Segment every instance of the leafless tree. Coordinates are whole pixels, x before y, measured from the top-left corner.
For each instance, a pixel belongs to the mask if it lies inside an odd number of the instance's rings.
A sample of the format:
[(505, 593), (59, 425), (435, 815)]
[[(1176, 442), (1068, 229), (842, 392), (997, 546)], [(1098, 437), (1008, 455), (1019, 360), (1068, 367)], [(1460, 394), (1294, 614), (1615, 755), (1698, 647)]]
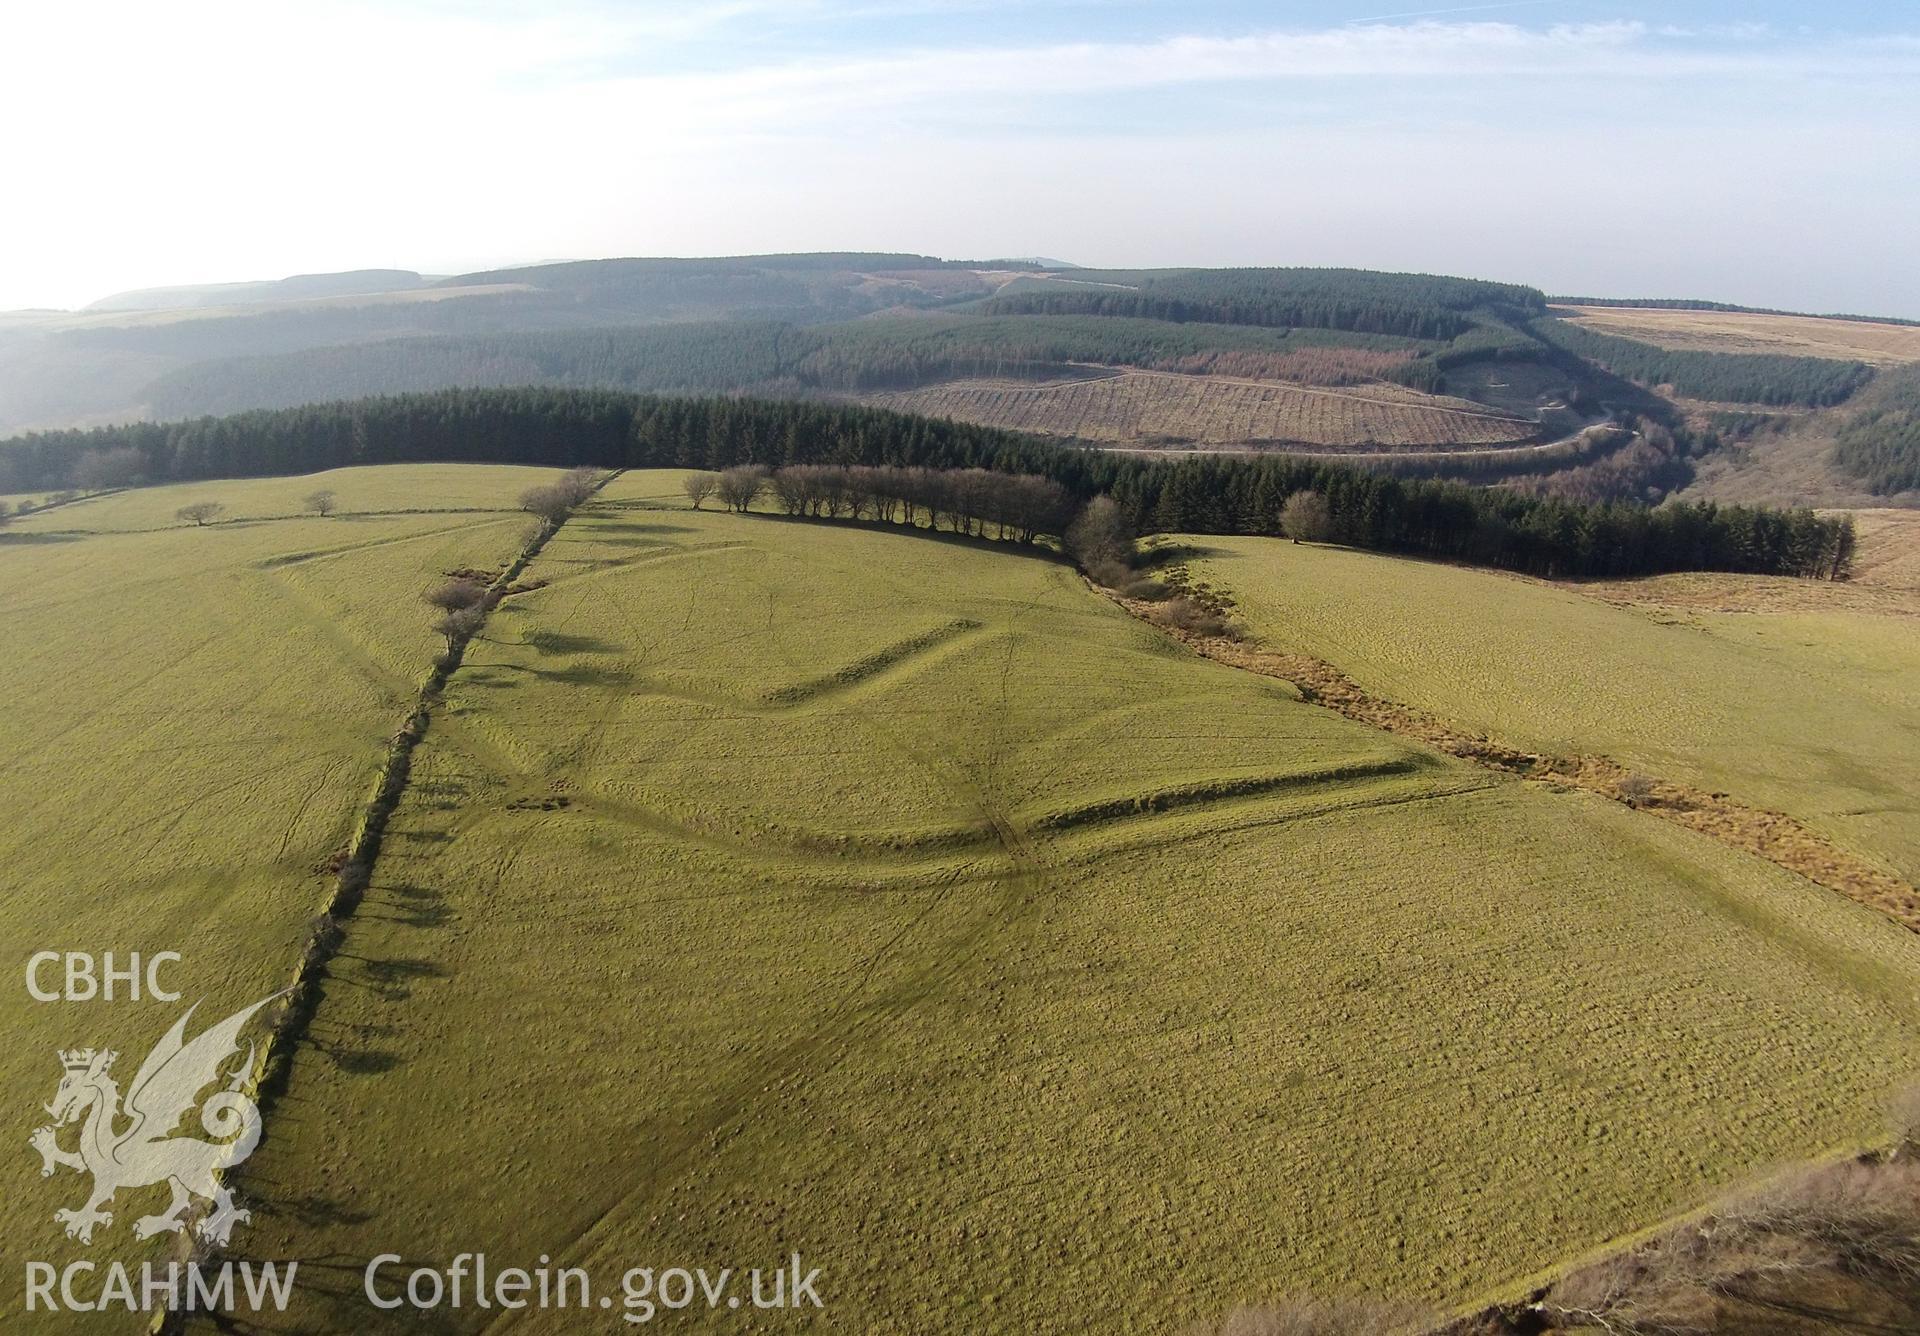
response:
[(1133, 537), (1124, 513), (1112, 498), (1103, 494), (1090, 501), (1067, 529), (1065, 536), (1066, 550), (1082, 567), (1098, 579), (1104, 571), (1130, 569), (1134, 559)]
[(746, 512), (765, 488), (767, 477), (766, 472), (757, 466), (741, 465), (724, 470), (718, 477), (717, 492), (722, 504), (736, 512)]
[(459, 577), (454, 577), (425, 592), (421, 597), (431, 606), (449, 612), (475, 607), (486, 601), (488, 591), (485, 586), (475, 580)]
[[(1902, 1317), (1920, 1321), (1920, 1164), (1908, 1158), (1867, 1158), (1811, 1167), (1769, 1186), (1727, 1198), (1702, 1219), (1675, 1228), (1640, 1246), (1576, 1271), (1553, 1286), (1540, 1308), (1556, 1329), (1595, 1329), (1620, 1336), (1675, 1332), (1772, 1330), (1767, 1315), (1794, 1311), (1801, 1297), (1816, 1296), (1823, 1305), (1845, 1302), (1845, 1288), (1874, 1293), (1879, 1301), (1906, 1294)], [(1904, 1324), (1876, 1329), (1916, 1330)]]
[(591, 496), (597, 484), (598, 474), (591, 468), (585, 466), (567, 471), (554, 482), (526, 489), (519, 498), (521, 508), (541, 518), (550, 526), (556, 526), (565, 520), (571, 511)]
[(330, 516), (336, 509), (337, 505), (335, 493), (327, 489), (319, 489), (307, 495), (303, 504), (309, 512), (322, 517)]
[(544, 484), (526, 489), (520, 496), (519, 502), (522, 509), (537, 516), (551, 526), (561, 523), (570, 512), (574, 503), (568, 491), (557, 484)]
[(221, 503), (204, 499), (179, 508), (175, 513), (177, 519), (191, 522), (198, 526), (204, 526), (224, 512), (225, 506)]
[[(883, 466), (795, 465), (779, 469), (770, 478), (774, 497), (786, 514), (833, 518), (871, 519), (948, 529), (955, 533), (1033, 544), (1042, 534), (1062, 532), (1074, 506), (1066, 488), (1045, 477), (1007, 474), (985, 469), (945, 470)], [(726, 495), (728, 473), (722, 477), (723, 499)]]
[(780, 469), (772, 476), (771, 483), (775, 499), (787, 515), (794, 516), (805, 514), (811, 490), (807, 477), (800, 468), (789, 467)]
[(1330, 509), (1325, 497), (1316, 491), (1297, 491), (1290, 495), (1282, 506), (1280, 518), (1281, 531), (1295, 543), (1328, 541), (1332, 534), (1332, 519)]
[(1627, 775), (1618, 782), (1617, 789), (1622, 799), (1629, 805), (1637, 808), (1653, 797), (1657, 789), (1657, 782), (1645, 774), (1634, 772)]
[(688, 473), (683, 481), (683, 488), (694, 509), (699, 510), (704, 502), (718, 491), (720, 486), (720, 477), (716, 473), (701, 471)]
[(434, 630), (444, 636), (446, 643), (446, 650), (449, 656), (457, 652), (459, 646), (479, 630), (485, 619), (485, 612), (480, 606), (474, 606), (447, 611), (434, 622)]

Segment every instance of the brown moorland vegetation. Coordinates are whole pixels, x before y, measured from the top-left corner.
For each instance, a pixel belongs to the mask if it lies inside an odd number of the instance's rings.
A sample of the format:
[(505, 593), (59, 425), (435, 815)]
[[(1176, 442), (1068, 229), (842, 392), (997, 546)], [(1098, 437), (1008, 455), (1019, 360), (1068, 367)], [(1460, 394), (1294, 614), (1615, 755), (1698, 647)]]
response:
[(1128, 369), (1071, 380), (1037, 383), (1007, 380), (965, 379), (917, 389), (864, 396), (878, 406), (1049, 436), (1119, 444), (1186, 442), (1204, 445), (1296, 444), (1310, 447), (1508, 445), (1534, 440), (1538, 424), (1470, 403), (1384, 384), (1341, 390), (1213, 376), (1196, 376)]
[(1699, 310), (1625, 307), (1567, 307), (1555, 309), (1568, 318), (1599, 333), (1629, 338), (1671, 349), (1731, 353), (1752, 353), (1854, 360), (1885, 366), (1920, 361), (1920, 327), (1809, 316)]

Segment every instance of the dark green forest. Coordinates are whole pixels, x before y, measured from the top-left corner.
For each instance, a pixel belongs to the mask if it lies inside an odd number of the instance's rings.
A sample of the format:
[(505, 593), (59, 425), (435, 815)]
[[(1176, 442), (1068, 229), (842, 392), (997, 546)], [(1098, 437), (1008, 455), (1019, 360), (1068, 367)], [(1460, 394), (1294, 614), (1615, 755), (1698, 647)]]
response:
[(1920, 365), (1883, 373), (1876, 402), (1843, 425), (1838, 434), (1833, 458), (1838, 465), (1863, 481), (1876, 496), (1920, 488)]
[[(1085, 317), (972, 317), (929, 314), (807, 326), (771, 321), (729, 321), (400, 339), (195, 363), (159, 377), (148, 389), (149, 407), (164, 418), (440, 388), (547, 384), (626, 389), (641, 392), (846, 391), (909, 387), (963, 375), (1028, 376), (1054, 373), (1075, 361), (1185, 371), (1217, 370), (1252, 375), (1290, 354), (1317, 349), (1352, 349), (1394, 355), (1368, 372), (1413, 366), (1416, 355), (1439, 346), (1387, 336)], [(1357, 370), (1349, 380), (1322, 375), (1334, 384), (1367, 378)]]
[(1064, 286), (1057, 294), (1032, 287), (991, 300), (981, 307), (983, 314), (1124, 316), (1173, 321), (1279, 327), (1301, 327), (1390, 335), (1427, 340), (1452, 340), (1475, 328), (1474, 311), (1504, 311), (1521, 317), (1545, 312), (1545, 298), (1538, 290), (1521, 286), (1457, 278), (1338, 269), (1223, 269), (1190, 271), (1145, 279), (1133, 290)]
[(1464, 560), (1546, 576), (1607, 576), (1694, 569), (1820, 576), (1845, 575), (1852, 554), (1852, 523), (1801, 512), (1705, 505), (1588, 505), (1448, 482), (1409, 480), (1281, 454), (1152, 460), (1061, 446), (1011, 433), (861, 407), (723, 398), (659, 397), (558, 389), (452, 390), (194, 420), (31, 435), (0, 443), (0, 492), (63, 487), (93, 459), (128, 451), (129, 467), (147, 482), (304, 473), (348, 465), (424, 461), (693, 468), (819, 463), (989, 469), (1052, 479), (1080, 500), (1110, 493), (1142, 531), (1277, 534), (1282, 505), (1294, 493), (1310, 489), (1327, 497), (1337, 540), (1368, 549)]
[[(1335, 387), (1392, 382), (1427, 392), (1464, 394), (1507, 414), (1540, 420), (1542, 436), (1571, 432), (1606, 415), (1638, 420), (1641, 436), (1604, 435), (1518, 452), (1360, 451), (1351, 465), (1405, 479), (1448, 478), (1587, 501), (1657, 501), (1692, 477), (1691, 459), (1716, 447), (1718, 435), (1693, 431), (1657, 388), (1719, 403), (1818, 408), (1846, 400), (1874, 374), (1862, 364), (1796, 357), (1670, 351), (1556, 320), (1535, 288), (1449, 277), (1336, 269), (1047, 270), (1030, 261), (950, 261), (907, 253), (832, 253), (697, 259), (625, 259), (541, 265), (428, 281), (390, 301), (288, 303), (37, 329), (30, 322), (0, 331), (0, 425), (151, 416), (164, 421), (435, 390), (540, 387), (680, 395), (736, 395), (816, 401), (902, 390), (964, 377), (1029, 379), (1090, 374), (1086, 367), (1126, 367)], [(1910, 486), (1909, 411), (1866, 398), (1834, 461), (1880, 491)], [(260, 287), (341, 283), (355, 276), (322, 274)], [(1677, 301), (1665, 305), (1728, 310), (1727, 304)]]

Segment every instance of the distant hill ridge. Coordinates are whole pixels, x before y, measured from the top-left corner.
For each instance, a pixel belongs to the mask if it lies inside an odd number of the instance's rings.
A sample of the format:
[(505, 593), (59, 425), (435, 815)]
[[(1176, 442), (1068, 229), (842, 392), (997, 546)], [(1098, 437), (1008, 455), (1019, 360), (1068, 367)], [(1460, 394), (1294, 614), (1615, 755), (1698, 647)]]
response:
[[(362, 395), (496, 387), (583, 387), (649, 393), (875, 401), (920, 390), (941, 415), (977, 422), (1034, 422), (1061, 438), (1157, 451), (1210, 442), (1229, 448), (1338, 451), (1400, 476), (1460, 476), (1587, 500), (1658, 501), (1694, 477), (1693, 460), (1760, 436), (1800, 431), (1817, 451), (1847, 425), (1848, 450), (1819, 454), (1813, 496), (1900, 488), (1912, 472), (1911, 404), (1891, 388), (1854, 400), (1888, 365), (1916, 359), (1874, 341), (1907, 339), (1917, 322), (1885, 317), (1714, 347), (1669, 346), (1646, 331), (1595, 329), (1549, 303), (1654, 308), (1639, 319), (1785, 321), (1787, 314), (1693, 299), (1551, 299), (1532, 286), (1442, 275), (1315, 267), (1097, 269), (1043, 257), (964, 260), (911, 252), (828, 251), (755, 255), (527, 260), (450, 276), (377, 268), (118, 293), (78, 313), (19, 313), (0, 324), (0, 432), (314, 404)], [(1457, 451), (1461, 412), (1524, 420), (1538, 439), (1526, 449)], [(1125, 374), (1130, 382), (1087, 389), (1085, 381)], [(1315, 391), (1277, 398), (1265, 383)], [(1146, 394), (1156, 406), (1150, 419), (1133, 412)], [(1264, 404), (1257, 424), (1235, 405)]]
[(1699, 299), (1655, 298), (1608, 298), (1561, 296), (1549, 296), (1546, 300), (1551, 305), (1643, 309), (1714, 311), (1729, 313), (1799, 317), (1912, 327), (1920, 326), (1920, 320), (1897, 317), (1842, 313), (1811, 313), (1772, 308), (1763, 308)]
[(86, 311), (131, 311), (269, 304), (326, 297), (357, 296), (411, 290), (426, 286), (430, 282), (415, 271), (391, 269), (367, 269), (338, 272), (294, 275), (282, 279), (138, 289), (111, 295), (87, 305)]

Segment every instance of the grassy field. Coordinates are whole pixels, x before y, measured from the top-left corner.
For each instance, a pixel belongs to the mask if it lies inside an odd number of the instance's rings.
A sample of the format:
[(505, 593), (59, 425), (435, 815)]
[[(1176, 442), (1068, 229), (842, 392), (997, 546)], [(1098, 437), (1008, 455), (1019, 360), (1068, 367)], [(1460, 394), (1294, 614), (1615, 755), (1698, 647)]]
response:
[(1600, 333), (1629, 338), (1671, 349), (1831, 358), (1885, 365), (1920, 362), (1920, 327), (1791, 315), (1772, 315), (1704, 310), (1602, 307), (1556, 307), (1576, 323)]
[(1876, 588), (1904, 591), (1915, 597), (1914, 611), (1920, 612), (1920, 510), (1878, 508), (1855, 512), (1859, 549), (1855, 563), (1854, 582)]
[(1383, 384), (1343, 390), (1313, 389), (1277, 383), (1143, 371), (1126, 371), (1090, 379), (1039, 384), (1015, 381), (959, 380), (920, 389), (868, 395), (865, 400), (890, 408), (1052, 436), (1118, 444), (1149, 444), (1179, 441), (1215, 446), (1280, 443), (1325, 447), (1498, 445), (1530, 439), (1538, 430), (1532, 422), (1493, 413), (1480, 405)]
[[(20, 1143), (61, 1077), (56, 1048), (117, 1047), (129, 1074), (184, 1006), (152, 1001), (59, 1005), (30, 1002), (21, 982), (28, 957), (38, 950), (183, 952), (170, 978), (212, 1021), (285, 986), (327, 884), (319, 866), (350, 833), (386, 744), (438, 645), (416, 596), (442, 569), (504, 560), (516, 547), (523, 517), (505, 509), (536, 469), (404, 466), (292, 479), (136, 491), (57, 508), (0, 531), (0, 618), (9, 644), (0, 673), (8, 708), (0, 772), (0, 929), (13, 982), (0, 997), (9, 1044), (0, 1059), (0, 1094), (20, 1115)], [(42, 1259), (70, 1248), (52, 1214), (85, 1198), (85, 1182), (71, 1173), (42, 1180), (19, 1143), (0, 1218), (11, 1248)], [(235, 516), (278, 514), (319, 484), (366, 513), (324, 519), (244, 520), (195, 529), (172, 522), (173, 509), (203, 495), (224, 498)], [(131, 1243), (128, 1222), (164, 1203), (164, 1193), (116, 1203), (118, 1218), (87, 1254), (99, 1262), (159, 1248)], [(0, 1306), (10, 1330), (20, 1315), (22, 1269), (0, 1266)], [(496, 506), (492, 513), (380, 513), (435, 503)]]
[[(588, 1266), (605, 1294), (628, 1266), (769, 1266), (796, 1249), (822, 1271), (816, 1328), (848, 1331), (1164, 1329), (1282, 1291), (1372, 1288), (1458, 1303), (1653, 1220), (1748, 1172), (1872, 1135), (1883, 1093), (1920, 1059), (1920, 942), (1861, 908), (1813, 896), (1786, 873), (1615, 805), (1503, 780), (1301, 703), (1284, 685), (1189, 657), (1042, 556), (870, 529), (687, 510), (671, 474), (625, 474), (563, 529), (530, 571), (551, 583), (502, 605), (451, 681), (282, 1107), (243, 1181), (259, 1201), (249, 1254), (307, 1258), (298, 1308), (269, 1329), (369, 1329), (359, 1270), (372, 1254)], [(438, 1312), (434, 1329), (584, 1329), (576, 1314)]]
[[(1920, 623), (1897, 607), (1841, 597), (1823, 608), (1813, 587), (1797, 582), (1811, 600), (1766, 613), (1715, 611), (1670, 594), (1691, 577), (1595, 586), (1590, 593), (1484, 572), (1273, 540), (1207, 537), (1195, 573), (1232, 593), (1249, 625), (1273, 646), (1326, 659), (1372, 691), (1516, 745), (1563, 755), (1599, 753), (1648, 772), (1790, 814), (1912, 883), (1920, 874)], [(1646, 606), (1615, 606), (1627, 596), (1644, 582)], [(1719, 590), (1743, 585), (1739, 577), (1713, 577)]]

